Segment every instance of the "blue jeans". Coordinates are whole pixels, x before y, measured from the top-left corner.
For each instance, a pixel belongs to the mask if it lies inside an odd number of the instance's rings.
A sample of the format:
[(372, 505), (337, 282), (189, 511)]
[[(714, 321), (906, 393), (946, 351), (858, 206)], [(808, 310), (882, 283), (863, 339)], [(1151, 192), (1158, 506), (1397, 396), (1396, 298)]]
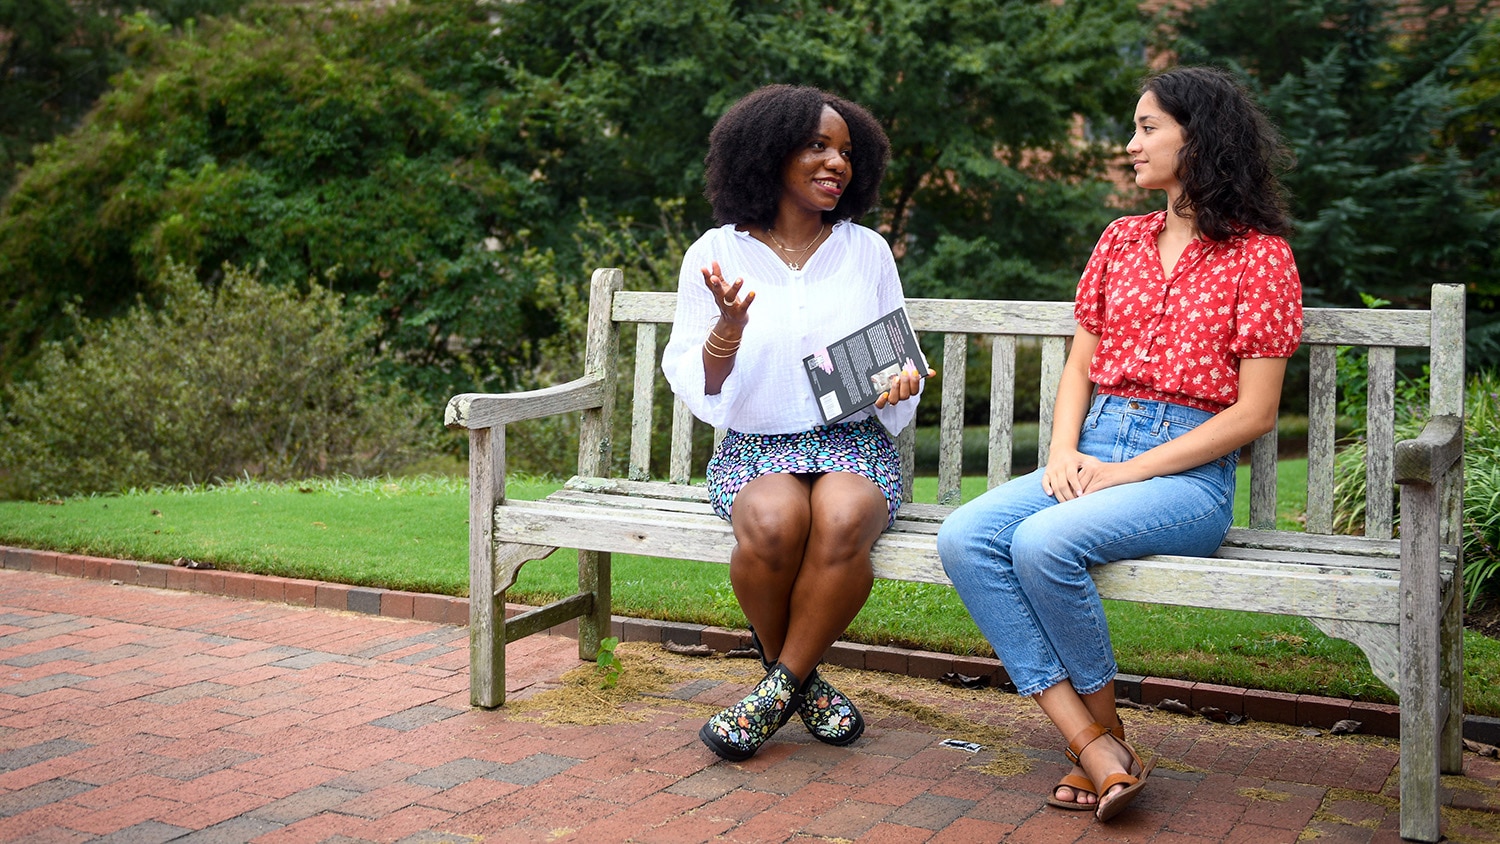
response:
[[(1153, 554), (1209, 555), (1222, 543), (1232, 520), (1237, 452), (1182, 473), (1104, 489), (1061, 503), (1042, 491), (1042, 469), (1003, 484), (959, 508), (945, 520), (938, 535), (938, 549), (945, 569), (975, 622), (994, 648), (1021, 695), (1031, 696), (1066, 680), (1082, 695), (1096, 692), (1112, 681), (1117, 671), (1102, 603), (1087, 570), (1090, 566)], [(1099, 396), (1094, 399), (1080, 435), (1079, 451), (1107, 462), (1121, 462), (1190, 431), (1212, 414), (1170, 403)]]

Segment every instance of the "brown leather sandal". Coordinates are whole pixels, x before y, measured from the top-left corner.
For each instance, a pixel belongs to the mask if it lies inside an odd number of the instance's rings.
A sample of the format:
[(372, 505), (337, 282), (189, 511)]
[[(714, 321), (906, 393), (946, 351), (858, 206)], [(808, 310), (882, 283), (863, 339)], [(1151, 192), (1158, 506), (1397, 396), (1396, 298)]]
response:
[[(1101, 821), (1108, 821), (1124, 810), (1140, 791), (1149, 775), (1152, 766), (1144, 763), (1131, 745), (1122, 739), (1114, 738), (1131, 755), (1133, 768), (1139, 770), (1139, 774), (1122, 773), (1110, 774), (1098, 788), (1099, 801), (1095, 817)], [(1111, 730), (1093, 722), (1079, 732), (1069, 743), (1067, 754), (1070, 760), (1082, 768), (1081, 755), (1088, 746)], [(1110, 797), (1109, 789), (1122, 784), (1123, 789)]]
[[(1085, 793), (1097, 796), (1098, 793), (1094, 784), (1086, 775), (1079, 775), (1070, 772), (1059, 780), (1047, 798), (1046, 803), (1051, 806), (1070, 811), (1095, 811), (1099, 802), (1085, 803), (1074, 800), (1064, 800), (1057, 795), (1057, 790), (1062, 787), (1070, 787), (1076, 794)], [(1117, 719), (1114, 727), (1108, 731), (1122, 742), (1125, 738), (1125, 730), (1122, 722)]]

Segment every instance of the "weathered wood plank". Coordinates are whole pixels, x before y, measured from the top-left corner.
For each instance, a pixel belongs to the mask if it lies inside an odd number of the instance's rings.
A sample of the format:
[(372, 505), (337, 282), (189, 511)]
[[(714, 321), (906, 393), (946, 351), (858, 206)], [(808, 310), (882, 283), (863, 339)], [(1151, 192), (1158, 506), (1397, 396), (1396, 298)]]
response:
[(445, 412), (445, 425), (450, 428), (482, 429), (519, 421), (597, 408), (603, 403), (607, 385), (600, 375), (591, 375), (548, 388), (504, 394), (485, 394), (469, 393), (457, 395), (450, 399)]
[[(1226, 608), (1396, 624), (1399, 606), (1398, 570), (1377, 559), (1374, 563), (1356, 556), (1291, 552), (1262, 553), (1256, 560), (1244, 549), (1228, 548), (1224, 556), (1205, 559), (1160, 555), (1138, 560), (1125, 560), (1094, 568), (1092, 573), (1103, 595), (1112, 598), (1205, 607)], [(727, 563), (734, 544), (732, 528), (712, 514), (607, 507), (594, 502), (580, 504), (549, 500), (537, 502), (513, 502), (496, 513), (496, 537), (501, 540)], [(947, 584), (932, 535), (890, 531), (879, 539), (871, 556), (878, 577)]]
[(1252, 529), (1275, 529), (1276, 523), (1278, 438), (1274, 428), (1255, 440), (1250, 451), (1251, 477), (1249, 524)]
[(1402, 659), (1400, 688), (1406, 692), (1401, 701), (1400, 728), (1402, 739), (1400, 746), (1401, 837), (1435, 842), (1439, 838), (1440, 776), (1439, 737), (1444, 719), (1438, 708), (1444, 705), (1437, 660), (1442, 653), (1439, 620), (1433, 609), (1440, 604), (1439, 579), (1427, 569), (1439, 543), (1439, 497), (1434, 485), (1427, 483), (1403, 483), (1402, 556), (1402, 611), (1399, 623)]
[(674, 396), (672, 404), (672, 426), (671, 433), (668, 477), (671, 482), (679, 484), (688, 484), (692, 477), (692, 429), (695, 423), (694, 418), (684, 402)]
[(1394, 488), (1393, 459), (1395, 435), (1395, 349), (1388, 346), (1375, 346), (1368, 350), (1366, 441), (1366, 488), (1365, 535), (1377, 538), (1391, 538)]
[(1073, 306), (1071, 302), (1029, 302), (1025, 301), (908, 299), (906, 306), (915, 331), (970, 334), (1049, 335), (1067, 337), (1074, 333)]
[(492, 514), (505, 500), (505, 427), (471, 429), (469, 436), (469, 579), (471, 594), (469, 606), (470, 662), (470, 705), (487, 708), (501, 706), (504, 701), (504, 596), (497, 598)]
[(1316, 534), (1331, 534), (1333, 529), (1333, 504), (1334, 462), (1336, 433), (1337, 351), (1333, 346), (1315, 346), (1310, 350), (1309, 363), (1308, 476), (1308, 489), (1306, 519), (1306, 531)]
[(1057, 394), (1064, 368), (1066, 356), (1066, 339), (1061, 337), (1047, 337), (1042, 339), (1041, 346), (1040, 405), (1038, 439), (1037, 466), (1045, 466), (1048, 460)]
[(944, 336), (943, 364), (945, 376), (942, 380), (942, 398), (939, 437), (940, 441), (938, 490), (937, 503), (951, 505), (960, 502), (962, 475), (962, 446), (967, 347), (967, 336), (950, 332)]
[[(612, 466), (613, 414), (619, 377), (619, 324), (611, 318), (610, 309), (614, 296), (623, 288), (623, 273), (618, 269), (602, 268), (595, 270), (592, 278), (584, 365), (586, 376), (597, 375), (604, 380), (606, 387), (600, 407), (583, 411), (580, 427), (579, 441), (578, 474), (584, 476), (603, 476), (609, 474)], [(594, 660), (600, 642), (609, 635), (612, 623), (610, 607), (611, 558), (608, 553), (596, 553), (581, 548), (577, 555), (577, 579), (579, 591), (590, 599), (590, 611), (579, 617), (578, 651), (581, 659)]]
[(900, 470), (903, 483), (902, 490), (902, 502), (907, 503), (913, 502), (914, 495), (915, 463), (915, 425), (909, 425), (896, 436), (896, 446), (900, 463)]
[(1013, 463), (1013, 445), (1015, 402), (1014, 390), (1015, 386), (1017, 341), (1014, 336), (991, 336), (992, 355), (987, 478), (987, 488), (994, 488), (1010, 479)]
[(520, 614), (508, 620), (506, 632), (509, 641), (515, 641), (573, 619), (588, 615), (592, 610), (593, 600), (590, 594), (576, 594)]
[[(905, 302), (914, 330), (924, 332), (1070, 337), (1075, 329), (1072, 302), (939, 299), (911, 298)], [(1318, 308), (1308, 308), (1304, 314), (1304, 344), (1385, 345), (1400, 347), (1428, 347), (1434, 336), (1464, 336), (1434, 334), (1427, 311)], [(622, 291), (613, 302), (612, 315), (617, 322), (671, 323), (675, 317), (676, 293), (669, 292)], [(1433, 309), (1442, 311), (1454, 298), (1462, 304), (1462, 289), (1449, 293), (1434, 294)]]
[(628, 473), (632, 479), (645, 480), (650, 478), (650, 462), (656, 364), (656, 346), (657, 326), (653, 323), (644, 323), (637, 327), (630, 442), (630, 453)]

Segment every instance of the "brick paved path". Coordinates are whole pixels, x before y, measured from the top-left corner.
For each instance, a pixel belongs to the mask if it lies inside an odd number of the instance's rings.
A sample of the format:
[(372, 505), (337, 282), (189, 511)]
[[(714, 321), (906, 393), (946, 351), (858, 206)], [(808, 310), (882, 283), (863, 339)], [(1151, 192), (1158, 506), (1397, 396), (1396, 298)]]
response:
[[(585, 727), (556, 723), (562, 673), (579, 665), (572, 640), (534, 636), (509, 648), (513, 706), (487, 713), (467, 707), (467, 634), (462, 627), (0, 570), (0, 841), (579, 842), (824, 841), (895, 842), (1195, 842), (1397, 842), (1393, 741), (1363, 737), (1305, 737), (1286, 727), (1222, 725), (1158, 713), (1126, 713), (1134, 741), (1161, 760), (1146, 790), (1127, 814), (1108, 826), (1043, 806), (1042, 795), (1066, 767), (1050, 729), (1029, 704), (994, 691), (970, 692), (874, 672), (837, 673), (871, 718), (866, 736), (849, 749), (820, 746), (794, 721), (747, 764), (720, 763), (695, 737), (706, 714), (743, 694), (754, 680), (752, 662), (682, 658), (644, 645), (628, 645), (626, 675), (634, 680), (662, 668), (664, 684), (611, 711), (639, 719)], [(1500, 764), (1466, 753), (1466, 777), (1450, 779), (1444, 831), (1454, 841), (1500, 841)], [(973, 754), (939, 745), (944, 737), (987, 736), (986, 749)]]

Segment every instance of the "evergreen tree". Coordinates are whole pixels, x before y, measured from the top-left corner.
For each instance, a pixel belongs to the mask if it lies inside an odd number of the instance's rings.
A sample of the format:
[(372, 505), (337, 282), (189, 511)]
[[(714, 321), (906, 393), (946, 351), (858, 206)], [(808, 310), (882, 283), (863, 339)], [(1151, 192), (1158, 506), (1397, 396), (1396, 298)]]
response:
[(1493, 138), (1500, 112), (1495, 61), (1500, 30), (1490, 3), (1396, 3), (1391, 0), (1274, 0), (1275, 9), (1267, 13), (1264, 0), (1219, 0), (1174, 14), (1175, 39), (1168, 44), (1186, 62), (1210, 62), (1234, 67), (1262, 92), (1262, 102), (1288, 138), (1299, 164), (1286, 178), (1298, 226), (1293, 242), (1308, 304), (1359, 307), (1363, 293), (1399, 304), (1425, 304), (1432, 282), (1462, 283), (1470, 289), (1470, 355), (1476, 367), (1500, 363), (1499, 282), (1494, 278), (1500, 265), (1500, 209)]

